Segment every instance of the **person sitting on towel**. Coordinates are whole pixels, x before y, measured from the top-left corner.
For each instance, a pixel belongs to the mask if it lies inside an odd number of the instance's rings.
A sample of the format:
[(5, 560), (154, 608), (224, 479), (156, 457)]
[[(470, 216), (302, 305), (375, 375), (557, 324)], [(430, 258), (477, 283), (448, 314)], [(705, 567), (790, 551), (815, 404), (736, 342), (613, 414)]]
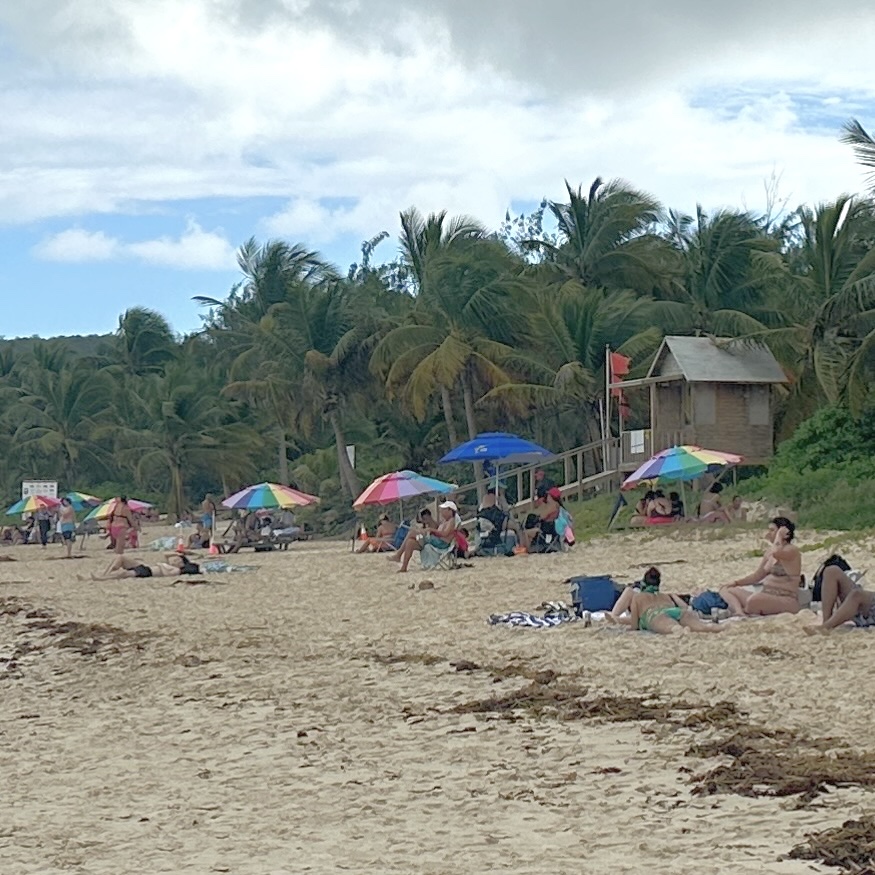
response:
[[(725, 600), (733, 613), (740, 616), (771, 615), (783, 613), (797, 613), (800, 609), (798, 592), (801, 580), (801, 551), (792, 543), (795, 533), (795, 524), (786, 517), (775, 517), (769, 524), (765, 537), (769, 544), (758, 567), (753, 573), (724, 586), (719, 591), (720, 596)], [(762, 590), (756, 593), (743, 588), (755, 584), (762, 584)]]
[(809, 634), (826, 633), (852, 620), (860, 628), (875, 627), (875, 593), (865, 590), (837, 565), (829, 565), (823, 571), (821, 591), (822, 624), (818, 626), (809, 626), (804, 629)]

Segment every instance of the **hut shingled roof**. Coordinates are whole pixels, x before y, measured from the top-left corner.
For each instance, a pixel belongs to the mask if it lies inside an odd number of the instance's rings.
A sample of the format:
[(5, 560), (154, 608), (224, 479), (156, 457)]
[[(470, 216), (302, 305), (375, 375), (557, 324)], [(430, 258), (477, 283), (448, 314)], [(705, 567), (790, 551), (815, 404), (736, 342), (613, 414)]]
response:
[(710, 382), (752, 384), (775, 384), (788, 382), (785, 372), (767, 347), (726, 338), (714, 338), (707, 336), (667, 336), (663, 340), (648, 373), (648, 377), (663, 376), (682, 376), (688, 382)]

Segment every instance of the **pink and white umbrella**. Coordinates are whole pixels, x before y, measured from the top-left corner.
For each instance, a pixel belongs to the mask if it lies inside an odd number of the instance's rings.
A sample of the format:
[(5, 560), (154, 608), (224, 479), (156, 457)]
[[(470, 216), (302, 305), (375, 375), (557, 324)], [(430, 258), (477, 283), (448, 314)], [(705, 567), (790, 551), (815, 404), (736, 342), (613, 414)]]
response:
[[(106, 501), (93, 509), (85, 518), (85, 520), (100, 519), (106, 519), (111, 515), (117, 504), (117, 499), (113, 498)], [(152, 508), (152, 504), (134, 499), (128, 499), (127, 504), (131, 511), (135, 513), (139, 513)]]
[(386, 474), (374, 480), (359, 496), (352, 505), (356, 509), (371, 505), (385, 505), (420, 496), (451, 493), (458, 489), (457, 485), (424, 476), (408, 470), (403, 470)]

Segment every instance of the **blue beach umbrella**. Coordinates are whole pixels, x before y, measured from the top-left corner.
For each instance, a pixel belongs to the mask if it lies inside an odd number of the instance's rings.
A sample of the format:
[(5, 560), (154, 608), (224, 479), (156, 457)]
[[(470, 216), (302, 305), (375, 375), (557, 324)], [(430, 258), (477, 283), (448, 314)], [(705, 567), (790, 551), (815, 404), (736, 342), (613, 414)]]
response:
[(495, 489), (497, 493), (502, 464), (511, 465), (518, 464), (523, 465), (550, 461), (556, 458), (555, 454), (539, 445), (513, 434), (498, 432), (485, 432), (477, 435), (472, 439), (456, 447), (440, 459), (438, 463), (445, 464), (459, 462), (477, 462), (494, 463)]
[(439, 460), (442, 464), (457, 462), (493, 462), (497, 464), (530, 464), (550, 461), (556, 457), (554, 453), (532, 442), (512, 434), (497, 432), (485, 432), (453, 449)]

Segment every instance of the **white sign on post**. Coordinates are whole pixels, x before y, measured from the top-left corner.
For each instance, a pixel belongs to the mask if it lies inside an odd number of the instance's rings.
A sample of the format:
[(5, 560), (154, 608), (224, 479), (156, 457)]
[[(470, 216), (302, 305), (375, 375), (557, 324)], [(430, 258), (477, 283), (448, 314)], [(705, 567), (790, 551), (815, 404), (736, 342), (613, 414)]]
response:
[(356, 449), (355, 445), (347, 445), (346, 448), (347, 455), (349, 459), (351, 467), (355, 468), (355, 461)]
[(58, 498), (58, 485), (57, 481), (43, 480), (32, 480), (28, 481), (22, 481), (22, 489), (21, 496), (23, 499), (33, 496), (40, 496), (54, 498)]

